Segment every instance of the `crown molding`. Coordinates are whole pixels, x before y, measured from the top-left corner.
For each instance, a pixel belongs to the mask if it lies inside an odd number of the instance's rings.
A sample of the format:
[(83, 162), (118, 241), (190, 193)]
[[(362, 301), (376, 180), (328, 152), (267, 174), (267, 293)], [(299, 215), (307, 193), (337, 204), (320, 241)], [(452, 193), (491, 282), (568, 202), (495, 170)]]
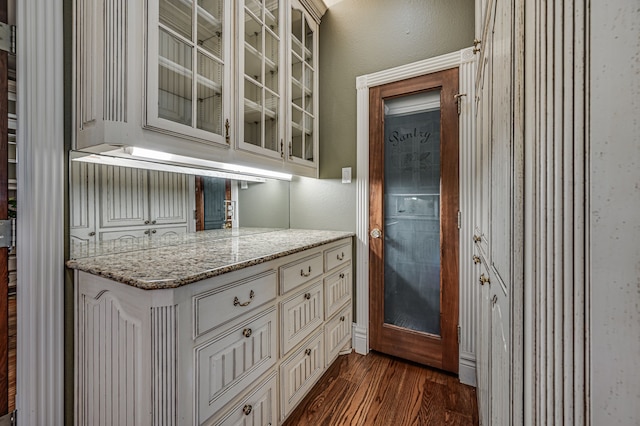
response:
[(323, 0), (299, 0), (300, 2), (311, 15), (316, 22), (320, 24), (322, 17), (328, 9)]

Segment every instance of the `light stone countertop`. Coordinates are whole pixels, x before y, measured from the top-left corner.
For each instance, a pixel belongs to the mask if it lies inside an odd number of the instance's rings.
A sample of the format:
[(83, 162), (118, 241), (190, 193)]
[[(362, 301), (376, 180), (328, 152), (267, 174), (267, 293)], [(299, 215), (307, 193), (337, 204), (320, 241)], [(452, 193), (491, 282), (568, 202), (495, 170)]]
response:
[(77, 256), (67, 261), (66, 266), (83, 271), (142, 289), (159, 289), (174, 288), (272, 260), (345, 238), (354, 236), (353, 232), (288, 229), (263, 229), (242, 228), (234, 232), (204, 231), (168, 240), (163, 244), (157, 241), (152, 245), (144, 242), (114, 249), (113, 244), (106, 243), (103, 249), (99, 244), (88, 251), (79, 253), (86, 257)]

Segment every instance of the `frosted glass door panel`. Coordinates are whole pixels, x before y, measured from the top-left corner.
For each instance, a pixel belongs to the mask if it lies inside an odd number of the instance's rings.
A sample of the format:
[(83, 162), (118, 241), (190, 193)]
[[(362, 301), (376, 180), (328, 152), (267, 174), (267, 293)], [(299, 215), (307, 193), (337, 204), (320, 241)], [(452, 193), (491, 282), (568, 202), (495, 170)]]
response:
[(440, 336), (440, 125), (439, 90), (424, 94), (405, 96), (385, 102), (384, 137), (384, 271), (384, 323)]

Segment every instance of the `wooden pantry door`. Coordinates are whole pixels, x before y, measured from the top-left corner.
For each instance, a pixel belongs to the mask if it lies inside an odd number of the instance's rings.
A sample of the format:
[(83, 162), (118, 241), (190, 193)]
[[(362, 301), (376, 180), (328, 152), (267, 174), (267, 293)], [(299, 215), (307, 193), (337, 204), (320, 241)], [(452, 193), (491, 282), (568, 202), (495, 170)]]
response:
[(456, 373), (458, 369), (458, 228), (459, 188), (458, 157), (458, 114), (456, 98), (458, 91), (458, 68), (370, 88), (370, 345), (371, 349)]

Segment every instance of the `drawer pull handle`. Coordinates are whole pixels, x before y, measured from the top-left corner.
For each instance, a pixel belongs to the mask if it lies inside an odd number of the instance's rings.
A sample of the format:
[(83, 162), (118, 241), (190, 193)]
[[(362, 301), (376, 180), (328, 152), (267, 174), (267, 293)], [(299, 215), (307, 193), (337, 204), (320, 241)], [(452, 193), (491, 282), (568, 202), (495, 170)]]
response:
[(341, 316), (340, 319), (341, 322), (344, 322), (345, 320), (345, 316)]
[(246, 302), (240, 303), (238, 297), (234, 297), (234, 300), (233, 305), (236, 306), (240, 306), (245, 307), (243, 306), (248, 306), (254, 298), (255, 294), (253, 290), (250, 291), (249, 300)]
[(311, 298), (311, 294), (309, 293), (305, 293), (304, 296), (305, 299), (308, 300)]
[(342, 253), (337, 255), (337, 260), (342, 261), (344, 258), (344, 254), (342, 251)]
[(342, 279), (344, 279), (345, 275), (344, 273), (340, 273), (339, 277)]
[(252, 329), (250, 328), (245, 328), (242, 333), (244, 337), (248, 338), (249, 337), (252, 335)]
[(312, 350), (309, 348), (308, 347), (305, 351), (305, 355), (309, 356), (310, 355), (311, 355)]
[(309, 266), (308, 271), (306, 274), (302, 268), (301, 271), (300, 273), (302, 275), (300, 276), (307, 277), (311, 275), (311, 266)]
[(243, 412), (245, 415), (249, 415), (250, 414), (252, 410), (252, 406), (248, 404), (243, 407)]

